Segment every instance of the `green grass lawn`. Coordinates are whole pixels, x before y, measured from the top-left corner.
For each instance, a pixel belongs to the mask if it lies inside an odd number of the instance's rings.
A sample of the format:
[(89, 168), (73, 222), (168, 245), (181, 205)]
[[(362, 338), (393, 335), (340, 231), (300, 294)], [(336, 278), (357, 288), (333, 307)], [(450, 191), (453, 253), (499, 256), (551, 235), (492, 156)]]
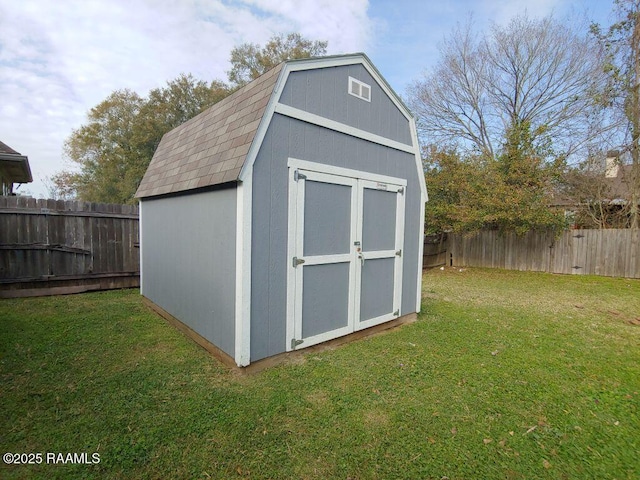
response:
[(0, 301), (0, 444), (4, 453), (100, 453), (99, 465), (48, 465), (0, 466), (0, 478), (98, 478), (445, 479), (606, 479), (640, 479), (640, 281), (634, 280), (468, 269), (431, 270), (424, 277), (423, 311), (413, 324), (249, 376), (235, 375), (143, 306), (137, 291), (118, 291), (56, 297)]

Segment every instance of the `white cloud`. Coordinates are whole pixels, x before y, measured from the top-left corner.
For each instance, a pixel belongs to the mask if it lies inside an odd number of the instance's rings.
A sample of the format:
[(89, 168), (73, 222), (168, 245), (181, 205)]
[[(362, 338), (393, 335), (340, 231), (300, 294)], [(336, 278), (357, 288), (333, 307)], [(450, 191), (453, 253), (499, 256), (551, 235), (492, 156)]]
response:
[(328, 40), (331, 53), (366, 49), (370, 38), (366, 0), (275, 1), (259, 0), (112, 0), (96, 1), (74, 0), (23, 0), (19, 2), (4, 2), (0, 10), (0, 140), (29, 157), (35, 182), (25, 187), (37, 195), (47, 194), (39, 179), (50, 176), (64, 167), (61, 157), (64, 139), (85, 121), (86, 112), (116, 89), (129, 88), (142, 95), (185, 72), (205, 80), (225, 79), (230, 50), (239, 43), (250, 42), (262, 44), (275, 33), (299, 32), (310, 39)]
[(602, 0), (459, 0), (442, 2), (417, 0), (201, 0), (17, 0), (0, 2), (0, 140), (29, 157), (36, 183), (25, 187), (38, 195), (45, 195), (44, 186), (37, 179), (49, 176), (63, 168), (62, 147), (65, 138), (85, 121), (87, 112), (116, 89), (129, 88), (142, 95), (185, 72), (204, 80), (225, 79), (230, 51), (234, 45), (246, 42), (263, 44), (275, 33), (298, 32), (311, 40), (329, 40), (329, 54), (366, 51), (387, 79), (399, 92), (424, 69), (437, 61), (437, 45), (458, 21), (464, 22), (468, 12), (473, 11), (479, 28), (485, 28), (491, 21), (503, 23), (526, 10), (532, 18), (550, 13), (565, 15), (571, 7), (602, 9)]
[(332, 52), (343, 53), (365, 50), (370, 45), (372, 30), (367, 16), (368, 0), (329, 0), (311, 1), (289, 0), (245, 0), (246, 3), (254, 6), (263, 12), (287, 20), (293, 29), (312, 39), (329, 40), (329, 48)]

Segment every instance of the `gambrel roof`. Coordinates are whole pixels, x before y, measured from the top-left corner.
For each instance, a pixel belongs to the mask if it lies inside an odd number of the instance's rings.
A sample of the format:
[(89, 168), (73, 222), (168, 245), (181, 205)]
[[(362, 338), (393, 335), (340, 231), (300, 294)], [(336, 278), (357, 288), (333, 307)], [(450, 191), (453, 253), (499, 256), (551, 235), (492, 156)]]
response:
[[(343, 65), (362, 64), (411, 124), (413, 138), (409, 145), (389, 140), (382, 141), (386, 145), (414, 154), (423, 198), (427, 198), (426, 188), (413, 117), (405, 105), (372, 64), (366, 55), (359, 53), (287, 61), (280, 64), (190, 120), (164, 135), (155, 153), (136, 193), (137, 198), (153, 197), (203, 188), (244, 179), (250, 170), (269, 122), (274, 113), (296, 116), (296, 112), (278, 103), (280, 94), (290, 72), (299, 70), (331, 67)], [(304, 120), (349, 134), (351, 127), (335, 122), (328, 123), (316, 115), (306, 115)], [(379, 142), (380, 136), (371, 134), (372, 139)]]
[(266, 108), (283, 64), (282, 63), (193, 118), (164, 135), (137, 191), (136, 197), (142, 198), (195, 189), (233, 181), (237, 179)]

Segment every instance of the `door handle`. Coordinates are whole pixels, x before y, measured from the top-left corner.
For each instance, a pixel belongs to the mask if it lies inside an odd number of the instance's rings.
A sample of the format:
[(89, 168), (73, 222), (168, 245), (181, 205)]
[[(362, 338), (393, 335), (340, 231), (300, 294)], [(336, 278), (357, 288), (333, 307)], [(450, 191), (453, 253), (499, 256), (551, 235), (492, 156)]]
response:
[(365, 258), (362, 252), (360, 252), (359, 251), (358, 256), (361, 262), (361, 266), (363, 266), (365, 262)]

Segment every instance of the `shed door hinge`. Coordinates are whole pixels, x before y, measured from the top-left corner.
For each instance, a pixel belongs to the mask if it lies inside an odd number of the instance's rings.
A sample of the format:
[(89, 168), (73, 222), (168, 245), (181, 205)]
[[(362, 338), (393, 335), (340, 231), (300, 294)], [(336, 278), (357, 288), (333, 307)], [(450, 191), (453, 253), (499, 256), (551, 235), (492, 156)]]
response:
[(305, 260), (297, 257), (293, 257), (292, 264), (294, 268), (301, 264), (305, 263)]
[(396, 257), (397, 256), (401, 257), (402, 255), (402, 251), (401, 249), (395, 252)]
[(300, 179), (306, 179), (307, 177), (307, 176), (299, 172), (300, 171), (296, 169), (294, 172), (294, 181), (296, 181), (296, 182)]
[(303, 340), (297, 340), (294, 338), (292, 338), (291, 341), (291, 348), (292, 350), (296, 348), (299, 345), (303, 343)]
[(404, 194), (405, 189), (403, 188), (405, 187), (401, 187), (398, 189), (398, 193), (403, 194)]

